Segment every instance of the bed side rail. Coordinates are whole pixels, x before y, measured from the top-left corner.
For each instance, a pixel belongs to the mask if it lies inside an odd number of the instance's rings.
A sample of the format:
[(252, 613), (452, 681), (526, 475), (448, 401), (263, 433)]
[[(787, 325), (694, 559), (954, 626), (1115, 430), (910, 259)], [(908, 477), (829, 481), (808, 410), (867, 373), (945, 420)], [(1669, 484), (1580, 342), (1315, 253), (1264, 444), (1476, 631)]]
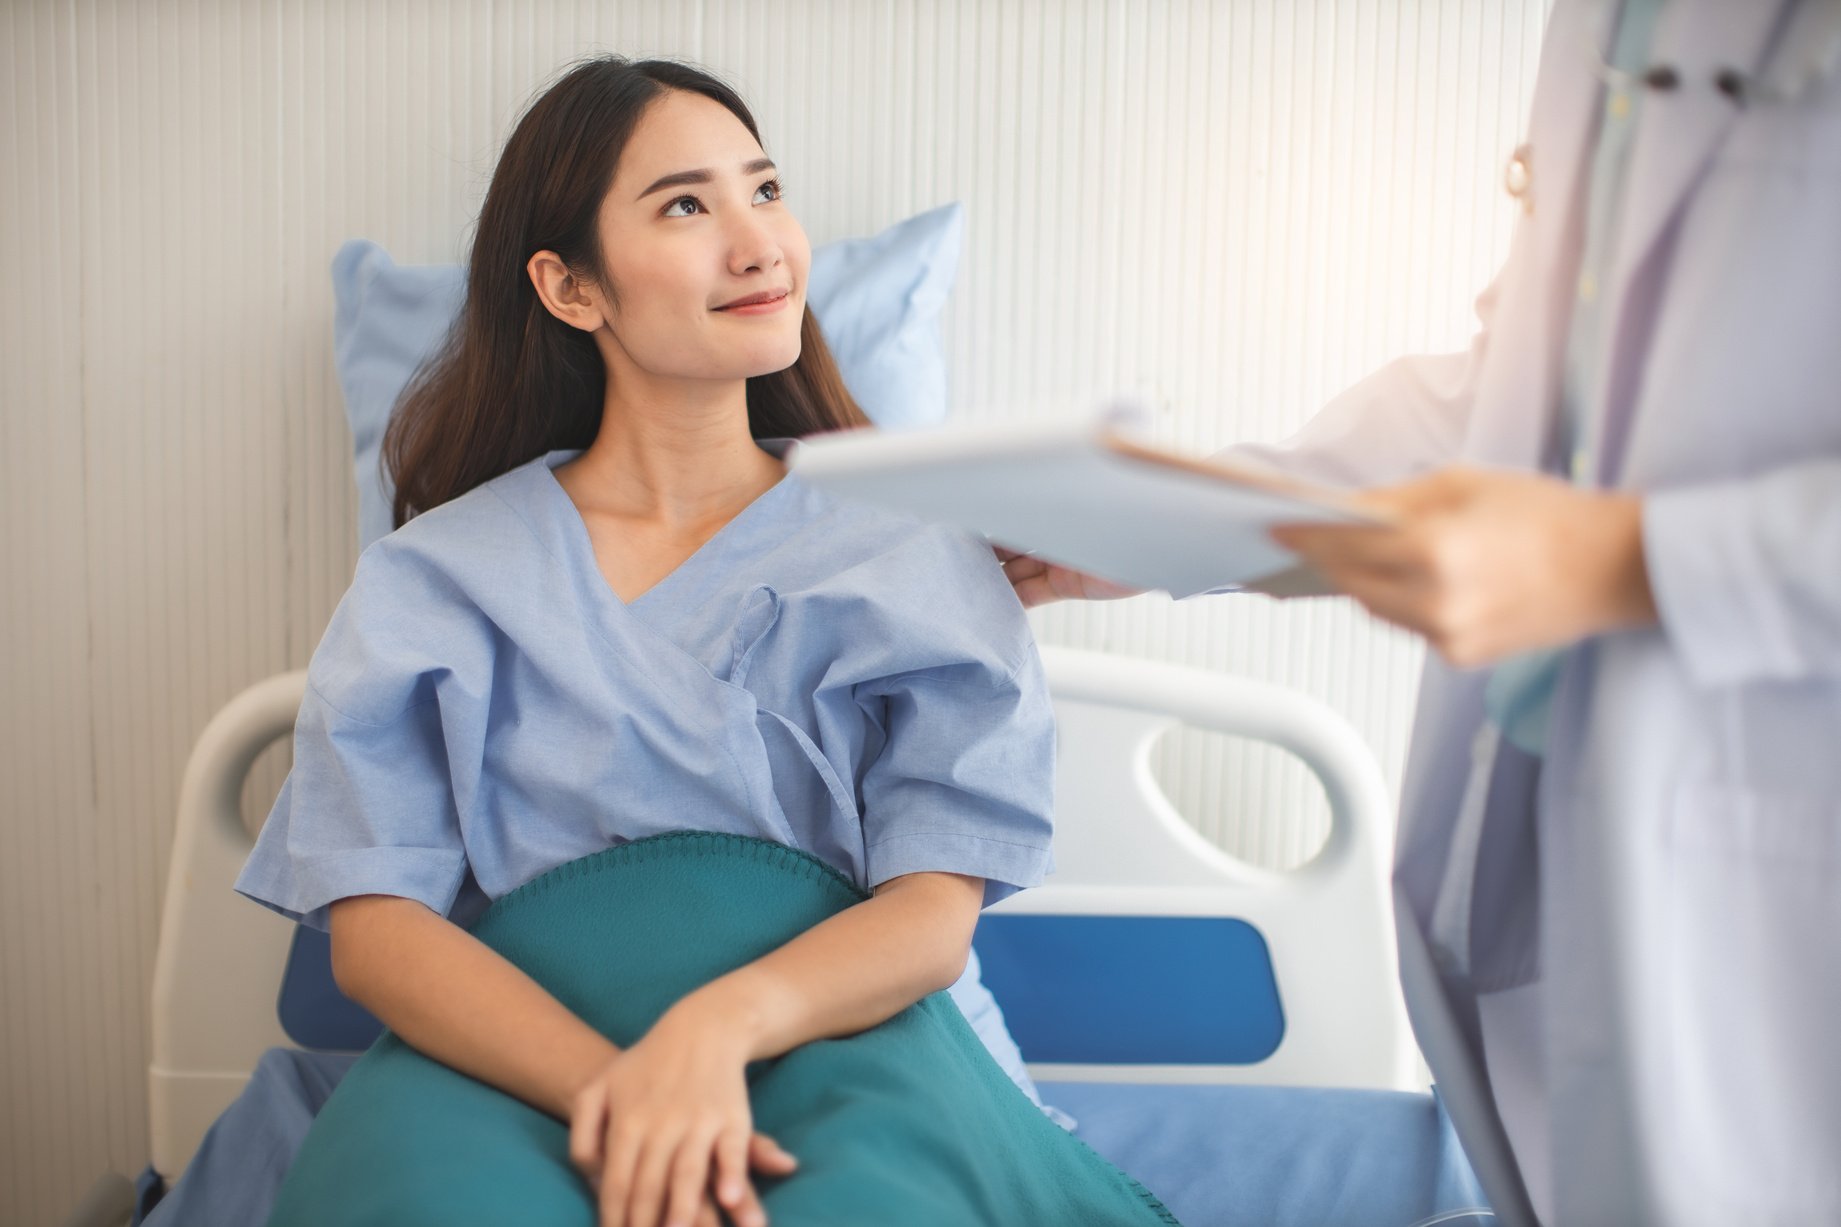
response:
[(265, 1048), (288, 1043), (276, 1018), (276, 995), (295, 925), (236, 896), (230, 888), (254, 844), (240, 816), (240, 793), (252, 763), (267, 746), (291, 732), (304, 693), (306, 674), (304, 670), (273, 676), (240, 693), (215, 715), (199, 737), (184, 772), (154, 972), (150, 1090), (152, 1166), (170, 1178), (186, 1165), (208, 1126), (241, 1091)]
[[(1145, 917), (1228, 917), (1246, 922), (1265, 939), (1283, 1013), (1283, 1034), (1265, 1058), (1245, 1064), (1033, 1063), (1036, 1076), (1052, 1080), (1210, 1081), (1406, 1089), (1425, 1085), (1398, 986), (1388, 873), (1394, 810), (1376, 757), (1346, 720), (1321, 701), (1277, 685), (1181, 666), (1053, 647), (1042, 650), (1058, 722), (1056, 872), (1046, 885), (1020, 894), (992, 909), (994, 915)], [(1150, 751), (1160, 734), (1180, 724), (1270, 743), (1298, 757), (1322, 781), (1332, 820), (1326, 845), (1310, 862), (1292, 871), (1272, 872), (1236, 860), (1205, 839), (1174, 810), (1151, 776)], [(1205, 977), (1213, 969), (1197, 965), (1191, 974)]]

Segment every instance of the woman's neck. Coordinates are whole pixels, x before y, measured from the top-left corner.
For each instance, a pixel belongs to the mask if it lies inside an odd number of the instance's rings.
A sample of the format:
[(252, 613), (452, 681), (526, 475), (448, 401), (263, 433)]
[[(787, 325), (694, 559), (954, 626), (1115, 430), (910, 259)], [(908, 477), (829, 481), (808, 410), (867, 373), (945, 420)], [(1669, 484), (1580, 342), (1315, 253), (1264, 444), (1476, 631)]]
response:
[(569, 471), (565, 486), (581, 508), (626, 519), (653, 521), (668, 526), (692, 525), (715, 519), (725, 520), (781, 480), (785, 465), (758, 447), (748, 429), (745, 381), (699, 383), (625, 380), (610, 381), (599, 431), (590, 448), (563, 467)]

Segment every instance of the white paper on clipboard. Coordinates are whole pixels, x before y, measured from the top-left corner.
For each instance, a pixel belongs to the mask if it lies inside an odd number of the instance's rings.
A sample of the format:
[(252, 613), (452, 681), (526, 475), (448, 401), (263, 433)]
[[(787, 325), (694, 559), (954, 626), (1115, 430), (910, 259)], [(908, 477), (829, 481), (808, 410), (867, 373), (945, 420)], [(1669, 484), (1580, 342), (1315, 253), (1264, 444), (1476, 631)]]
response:
[(1258, 579), (1290, 566), (1295, 558), (1266, 535), (1276, 523), (1380, 522), (1336, 494), (1264, 472), (1242, 469), (1151, 448), (1103, 421), (949, 429), (896, 435), (864, 430), (812, 437), (793, 450), (789, 464), (799, 479), (818, 489), (977, 532), (996, 542), (1135, 587), (1163, 589), (1178, 597)]

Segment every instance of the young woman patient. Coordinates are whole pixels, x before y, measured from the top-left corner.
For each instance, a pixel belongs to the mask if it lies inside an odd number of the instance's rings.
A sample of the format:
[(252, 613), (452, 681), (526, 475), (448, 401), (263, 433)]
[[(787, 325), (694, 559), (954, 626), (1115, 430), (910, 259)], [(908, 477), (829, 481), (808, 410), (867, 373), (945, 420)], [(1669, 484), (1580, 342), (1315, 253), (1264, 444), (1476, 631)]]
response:
[[(572, 1157), (598, 1193), (603, 1222), (641, 1226), (765, 1222), (750, 1173), (788, 1174), (797, 1162), (752, 1129), (744, 1066), (819, 1039), (862, 1032), (962, 977), (980, 906), (1040, 881), (1049, 864), (1053, 727), (1042, 672), (1021, 608), (990, 551), (972, 540), (833, 501), (785, 474), (785, 439), (862, 423), (804, 303), (810, 252), (743, 102), (719, 82), (684, 65), (605, 59), (576, 67), (525, 114), (502, 155), (477, 224), (464, 314), (444, 350), (404, 395), (385, 442), (400, 529), (368, 550), (312, 661), (290, 775), (237, 889), (330, 935), (338, 984), (415, 1049), (568, 1122)], [(755, 836), (813, 853), (873, 896), (677, 1002), (639, 1042), (623, 1052), (461, 926), (485, 905), (551, 869), (610, 846), (685, 827)], [(983, 992), (970, 980), (957, 989), (1001, 1064), (1022, 1068)]]

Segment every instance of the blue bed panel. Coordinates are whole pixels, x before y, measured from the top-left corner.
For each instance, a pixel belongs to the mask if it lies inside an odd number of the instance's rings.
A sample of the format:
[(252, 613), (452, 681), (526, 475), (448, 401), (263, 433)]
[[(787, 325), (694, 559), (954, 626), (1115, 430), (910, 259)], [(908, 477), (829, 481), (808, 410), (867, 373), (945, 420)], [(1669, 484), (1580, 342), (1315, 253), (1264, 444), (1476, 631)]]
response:
[(284, 972), (277, 1007), (278, 1018), (286, 1034), (302, 1048), (326, 1051), (360, 1051), (369, 1047), (383, 1029), (378, 1019), (340, 992), (332, 975), (329, 936), (307, 926), (297, 926)]
[(974, 940), (987, 985), (1001, 1008), (1026, 1061), (1083, 1064), (1240, 1065), (1262, 1061), (1275, 1051), (1284, 1033), (1284, 1019), (1267, 942), (1255, 927), (1233, 918), (1105, 915), (1046, 915), (987, 913), (981, 920)]
[[(1212, 917), (1060, 916), (997, 913), (983, 916), (975, 940), (987, 986), (996, 998), (1026, 1061), (1117, 1064), (1251, 1064), (1272, 1055), (1284, 1034), (1284, 1020), (1267, 944), (1257, 930), (1242, 920)], [(300, 1047), (325, 1051), (358, 1051), (367, 1048), (383, 1028), (374, 1017), (339, 991), (331, 973), (329, 938), (315, 929), (297, 927), (276, 1007), (283, 1030)]]

